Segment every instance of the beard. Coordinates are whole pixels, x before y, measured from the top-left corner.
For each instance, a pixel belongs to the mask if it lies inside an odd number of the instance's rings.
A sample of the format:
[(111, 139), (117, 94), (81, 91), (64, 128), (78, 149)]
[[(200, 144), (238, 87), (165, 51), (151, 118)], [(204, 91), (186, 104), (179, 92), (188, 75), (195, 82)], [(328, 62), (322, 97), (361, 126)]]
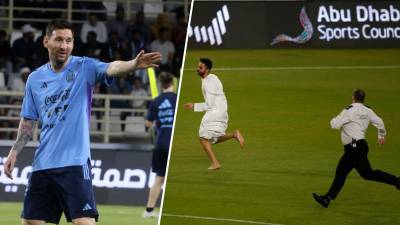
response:
[(54, 69), (61, 68), (65, 65), (69, 58), (70, 54), (66, 53), (66, 55), (64, 56), (58, 56), (57, 53), (50, 55), (49, 54), (51, 61), (56, 68)]
[(63, 56), (59, 56), (57, 51), (54, 56), (55, 62), (58, 63), (65, 63), (68, 59), (70, 55), (70, 53), (66, 52), (65, 52)]
[(197, 70), (197, 74), (202, 77), (204, 76), (205, 72), (200, 72), (202, 71)]
[(58, 58), (56, 57), (54, 61), (56, 64), (60, 65), (65, 63), (68, 59), (69, 58)]

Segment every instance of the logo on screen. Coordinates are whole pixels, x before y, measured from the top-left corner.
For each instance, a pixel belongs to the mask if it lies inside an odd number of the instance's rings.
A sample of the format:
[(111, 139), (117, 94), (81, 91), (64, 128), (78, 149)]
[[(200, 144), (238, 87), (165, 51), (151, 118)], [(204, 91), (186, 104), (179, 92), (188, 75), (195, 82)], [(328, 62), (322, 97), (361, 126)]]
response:
[(314, 31), (313, 28), (311, 21), (306, 13), (305, 9), (304, 5), (299, 14), (299, 19), (301, 24), (304, 29), (302, 33), (295, 37), (292, 37), (286, 34), (281, 34), (275, 37), (271, 43), (270, 44), (271, 46), (281, 42), (292, 42), (296, 43), (301, 44), (305, 43), (311, 39)]
[(230, 20), (230, 16), (226, 5), (224, 5), (221, 10), (218, 10), (215, 18), (213, 18), (210, 25), (206, 27), (207, 26), (189, 26), (188, 33), (189, 37), (195, 37), (195, 41), (199, 43), (208, 43), (211, 45), (218, 44), (216, 45), (221, 45), (223, 42), (222, 38), (226, 33), (227, 31), (226, 26), (226, 22)]

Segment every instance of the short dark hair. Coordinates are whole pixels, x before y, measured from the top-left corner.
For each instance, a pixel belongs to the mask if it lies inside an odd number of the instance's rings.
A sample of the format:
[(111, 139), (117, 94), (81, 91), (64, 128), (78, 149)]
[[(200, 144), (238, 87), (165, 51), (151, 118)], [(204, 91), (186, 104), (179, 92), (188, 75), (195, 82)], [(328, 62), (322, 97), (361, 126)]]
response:
[(7, 36), (7, 34), (5, 30), (0, 30), (0, 36)]
[(366, 94), (364, 90), (357, 88), (359, 89), (356, 89), (353, 93), (354, 100), (357, 102), (364, 102), (365, 96), (366, 98)]
[(98, 17), (97, 13), (93, 12), (90, 12), (88, 16), (89, 18), (93, 16), (95, 16), (97, 19)]
[(46, 28), (46, 34), (49, 38), (51, 36), (54, 30), (65, 29), (70, 29), (73, 35), (74, 33), (73, 25), (67, 21), (65, 20), (57, 19), (49, 22)]
[(161, 72), (159, 76), (159, 79), (161, 83), (162, 88), (165, 89), (169, 88), (173, 83), (173, 75), (171, 73), (165, 72)]
[(213, 63), (212, 62), (210, 59), (206, 58), (200, 58), (200, 59), (199, 61), (204, 64), (205, 64), (208, 69), (211, 70), (212, 68)]

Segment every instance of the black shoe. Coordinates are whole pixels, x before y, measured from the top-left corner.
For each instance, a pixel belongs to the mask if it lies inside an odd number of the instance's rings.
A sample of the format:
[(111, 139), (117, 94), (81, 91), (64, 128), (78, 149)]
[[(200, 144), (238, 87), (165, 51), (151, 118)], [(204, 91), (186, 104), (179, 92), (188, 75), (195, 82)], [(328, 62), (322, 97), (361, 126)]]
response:
[(396, 188), (400, 190), (400, 177), (397, 177), (397, 181), (395, 185), (396, 187)]
[(327, 208), (329, 206), (330, 200), (328, 197), (316, 194), (317, 193), (313, 193), (313, 196), (316, 201), (322, 206), (325, 208)]

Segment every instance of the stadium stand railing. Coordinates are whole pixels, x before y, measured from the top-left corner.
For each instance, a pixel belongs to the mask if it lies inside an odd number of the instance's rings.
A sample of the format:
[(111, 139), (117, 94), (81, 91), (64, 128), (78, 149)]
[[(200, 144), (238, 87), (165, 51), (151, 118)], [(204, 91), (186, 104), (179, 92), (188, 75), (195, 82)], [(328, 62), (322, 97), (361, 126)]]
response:
[[(109, 143), (111, 137), (124, 138), (150, 138), (152, 133), (145, 129), (145, 119), (146, 109), (124, 108), (111, 108), (111, 101), (115, 100), (136, 101), (134, 100), (145, 101), (151, 101), (151, 96), (142, 96), (144, 97), (125, 95), (103, 94), (94, 94), (93, 101), (103, 101), (104, 103), (102, 107), (92, 107), (90, 135), (104, 143)], [(16, 134), (18, 129), (17, 126), (10, 126), (10, 122), (15, 122), (16, 125), (20, 119), (18, 114), (21, 108), (21, 104), (0, 104), (0, 110), (7, 111), (13, 110), (17, 112), (14, 114), (4, 114), (7, 116), (0, 116), (0, 132), (10, 134), (14, 132)], [(7, 98), (15, 97), (19, 98), (23, 98), (23, 93), (6, 91), (0, 91), (0, 97)], [(39, 129), (37, 125), (35, 129), (33, 137), (33, 141), (37, 141), (39, 138)], [(120, 117), (122, 113), (128, 114), (125, 119), (121, 119)], [(125, 124), (125, 129), (122, 130), (121, 124)], [(100, 116), (95, 116), (97, 112)]]

